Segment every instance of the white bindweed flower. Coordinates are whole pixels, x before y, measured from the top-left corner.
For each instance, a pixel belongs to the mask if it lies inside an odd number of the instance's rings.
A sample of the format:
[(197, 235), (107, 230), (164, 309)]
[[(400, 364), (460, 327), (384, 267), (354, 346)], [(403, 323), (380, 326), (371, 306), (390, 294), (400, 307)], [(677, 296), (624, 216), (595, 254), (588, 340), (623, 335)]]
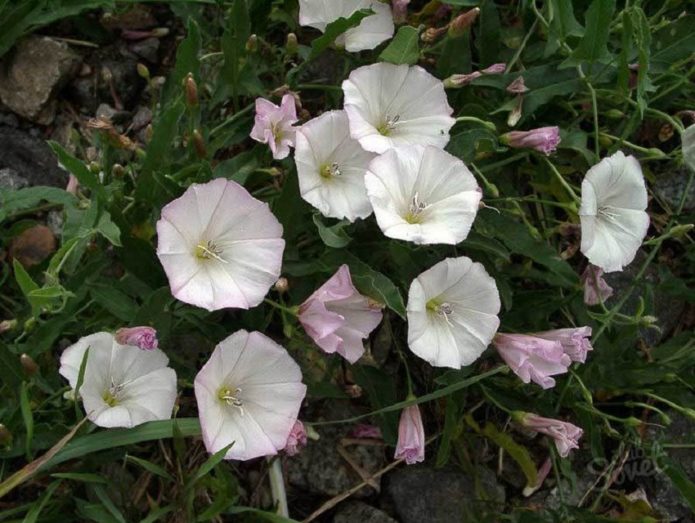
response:
[(397, 65), (383, 62), (355, 69), (342, 84), (345, 97), (344, 108), (348, 115), (352, 137), (358, 140), (365, 150), (381, 153), (396, 146), (433, 145), (442, 148), (449, 142), (449, 131), (456, 121), (451, 116), (453, 110), (448, 103), (443, 83), (419, 66)]
[(102, 427), (132, 427), (149, 421), (169, 419), (176, 399), (176, 372), (168, 366), (168, 357), (157, 348), (145, 351), (135, 346), (118, 344), (111, 333), (99, 332), (82, 338), (63, 352), (61, 356), (59, 373), (66, 378), (73, 389), (77, 386), (79, 373), (85, 354), (89, 348), (82, 384), (78, 391), (88, 418), (95, 424)]
[(240, 184), (223, 179), (216, 179), (207, 183), (191, 185), (182, 196), (166, 205), (157, 224), (158, 239), (157, 254), (168, 277), (172, 293), (178, 300), (211, 310), (232, 307), (248, 309), (259, 304), (279, 277), (284, 246), (282, 227), (265, 203), (254, 198)]
[(299, 128), (296, 134), (296, 145), (295, 158), (301, 195), (308, 202), (316, 208), (325, 216), (352, 221), (369, 216), (373, 212), (365, 191), (364, 178), (367, 166), (376, 155), (364, 150), (357, 141), (351, 138), (346, 113), (342, 111), (330, 111), (308, 122)]
[(619, 271), (633, 260), (649, 228), (649, 215), (644, 211), (647, 207), (647, 193), (640, 165), (633, 156), (626, 156), (619, 151), (611, 156), (603, 159), (588, 171), (582, 183), (582, 199), (579, 211), (581, 226), (581, 250), (591, 263), (607, 272)]
[(394, 23), (390, 7), (386, 4), (377, 0), (300, 0), (299, 23), (303, 26), (309, 26), (324, 32), (328, 24), (340, 18), (347, 18), (360, 9), (372, 9), (375, 13), (362, 19), (359, 25), (350, 29), (336, 38), (336, 44), (343, 47), (350, 52), (355, 52), (373, 49), (381, 43), (391, 38), (394, 33)]
[(457, 244), (466, 238), (476, 215), (482, 194), (474, 177), (461, 160), (434, 146), (415, 146), (392, 149), (373, 160), (370, 164), (365, 179), (368, 194), (379, 226), (387, 237), (405, 240), (420, 244)]
[(408, 344), (413, 352), (434, 366), (457, 368), (473, 363), (489, 345), (499, 326), (498, 313), (501, 305), (496, 283), (483, 266), (467, 257), (445, 259), (419, 275), (410, 286), (407, 308), (408, 330)]
[(209, 453), (214, 453), (233, 443), (224, 459), (248, 460), (257, 457), (275, 454), (284, 448), (296, 421), (299, 410), (306, 393), (299, 367), (285, 349), (263, 334), (240, 330), (219, 343), (209, 359), (196, 376), (194, 385), (204, 443)]

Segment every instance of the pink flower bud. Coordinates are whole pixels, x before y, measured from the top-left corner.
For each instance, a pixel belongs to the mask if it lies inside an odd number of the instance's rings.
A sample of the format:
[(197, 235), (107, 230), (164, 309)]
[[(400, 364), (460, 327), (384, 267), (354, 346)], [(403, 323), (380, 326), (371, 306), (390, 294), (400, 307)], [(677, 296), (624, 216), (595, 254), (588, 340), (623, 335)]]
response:
[(402, 411), (399, 423), (398, 436), (397, 444), (395, 454), (395, 459), (404, 459), (408, 465), (424, 461), (425, 454), (425, 436), (420, 411), (417, 405), (413, 405), (406, 408)]
[(584, 327), (559, 329), (535, 333), (533, 335), (547, 340), (559, 342), (562, 345), (564, 353), (569, 356), (572, 361), (577, 362), (584, 363), (588, 352), (593, 350), (590, 340), (588, 339), (591, 335), (592, 331), (591, 327), (585, 326)]
[(287, 455), (293, 456), (299, 453), (307, 444), (307, 436), (306, 431), (302, 422), (297, 420), (292, 428), (287, 440), (284, 450)]
[(519, 76), (507, 86), (506, 91), (512, 94), (523, 94), (529, 91), (525, 84), (523, 76)]
[(506, 68), (506, 64), (502, 63), (496, 63), (482, 70), (466, 74), (455, 74), (444, 80), (444, 84), (445, 88), (455, 88), (464, 86), (469, 84), (476, 79), (484, 75), (497, 74), (501, 74), (505, 72)]
[(404, 24), (407, 20), (407, 15), (408, 5), (410, 2), (410, 0), (392, 0), (392, 7), (393, 19), (396, 24)]
[(557, 145), (560, 143), (559, 128), (556, 126), (552, 126), (534, 129), (529, 131), (511, 131), (501, 136), (501, 141), (509, 146), (513, 148), (530, 148), (548, 155), (556, 150)]
[(137, 326), (139, 327), (125, 328), (118, 329), (115, 334), (115, 339), (118, 344), (125, 345), (134, 346), (144, 350), (152, 350), (158, 348), (157, 332), (154, 328), (146, 326)]
[(561, 457), (567, 457), (571, 449), (579, 448), (578, 442), (583, 433), (582, 429), (570, 423), (554, 419), (542, 417), (531, 413), (515, 413), (514, 417), (522, 425), (534, 431), (542, 433), (553, 438), (557, 449)]
[(458, 16), (449, 24), (449, 35), (454, 38), (463, 36), (466, 34), (466, 30), (473, 25), (480, 12), (480, 8), (476, 7)]
[(506, 71), (506, 67), (507, 67), (506, 63), (497, 63), (490, 66), (480, 71), (484, 74), (502, 74)]
[(70, 193), (74, 195), (76, 195), (79, 187), (79, 182), (77, 178), (72, 174), (69, 174), (69, 177), (67, 185), (65, 190)]
[(584, 303), (587, 305), (597, 305), (605, 301), (613, 295), (613, 290), (608, 284), (603, 277), (603, 270), (596, 266), (589, 264), (581, 276), (581, 281), (584, 286)]
[(554, 387), (556, 381), (550, 376), (566, 373), (572, 360), (565, 352), (561, 343), (557, 341), (548, 340), (534, 335), (518, 334), (508, 334), (498, 333), (493, 340), (493, 344), (502, 358), (517, 376), (525, 383), (532, 381), (546, 389)]

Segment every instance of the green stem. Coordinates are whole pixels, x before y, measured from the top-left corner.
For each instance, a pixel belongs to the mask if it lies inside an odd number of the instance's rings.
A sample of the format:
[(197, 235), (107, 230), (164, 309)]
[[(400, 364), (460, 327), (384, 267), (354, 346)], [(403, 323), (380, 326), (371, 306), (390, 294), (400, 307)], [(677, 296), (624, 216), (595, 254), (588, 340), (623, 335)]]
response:
[(297, 318), (299, 309), (298, 307), (288, 307), (274, 301), (266, 298), (264, 302), (282, 311)]
[(479, 124), (494, 132), (497, 132), (497, 129), (494, 123), (480, 119), (476, 117), (470, 116), (460, 116), (456, 118), (456, 122), (471, 122)]
[(579, 203), (580, 199), (573, 188), (569, 184), (564, 178), (554, 165), (545, 157), (542, 158), (548, 166), (561, 184), (570, 195), (575, 202)]

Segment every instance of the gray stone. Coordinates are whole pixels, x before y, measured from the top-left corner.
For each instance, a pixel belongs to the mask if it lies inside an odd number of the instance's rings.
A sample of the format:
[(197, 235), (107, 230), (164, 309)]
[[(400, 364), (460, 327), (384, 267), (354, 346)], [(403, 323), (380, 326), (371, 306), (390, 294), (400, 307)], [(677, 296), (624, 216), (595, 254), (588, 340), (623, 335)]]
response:
[(159, 58), (158, 56), (159, 52), (160, 42), (158, 38), (150, 37), (136, 42), (132, 44), (130, 44), (129, 49), (135, 54), (151, 63), (157, 63)]
[(21, 185), (22, 179), (32, 186), (39, 185), (45, 185), (59, 187), (65, 187), (68, 180), (68, 174), (58, 164), (57, 158), (45, 141), (19, 129), (0, 126), (0, 169), (8, 169), (6, 176), (12, 175), (15, 180), (20, 180)]
[(359, 501), (350, 501), (340, 505), (333, 519), (333, 523), (397, 523), (397, 521), (384, 512), (376, 508)]
[(20, 175), (15, 171), (8, 167), (0, 168), (0, 189), (5, 189), (16, 190), (21, 189), (29, 185), (29, 181), (25, 178)]
[(153, 115), (152, 111), (149, 107), (143, 106), (139, 106), (136, 111), (133, 117), (132, 122), (132, 126), (133, 130), (138, 131), (146, 127), (152, 120)]
[(78, 71), (81, 58), (64, 43), (47, 37), (32, 36), (22, 41), (8, 57), (0, 70), (0, 100), (15, 113), (34, 122), (46, 125), (53, 121), (55, 114), (55, 101), (52, 96)]
[[(296, 456), (287, 458), (286, 467), (289, 484), (297, 488), (316, 494), (330, 496), (335, 496), (349, 489), (362, 481), (358, 474), (338, 451), (341, 439), (346, 436), (347, 430), (343, 427), (328, 426), (320, 427), (315, 427), (321, 438), (317, 441), (310, 440), (306, 448)], [(374, 473), (384, 465), (384, 453), (382, 447), (365, 445), (353, 445), (344, 448), (357, 465), (368, 474)], [(374, 493), (374, 489), (370, 487), (364, 487), (354, 495), (358, 497), (365, 497)]]
[[(671, 208), (675, 213), (684, 194), (689, 176), (689, 169), (685, 166), (680, 167), (682, 168), (660, 173), (657, 175), (654, 187), (658, 196), (664, 200)], [(691, 184), (686, 197), (683, 209), (684, 212), (692, 212), (695, 208), (695, 183)]]
[(473, 477), (457, 469), (451, 468), (435, 469), (426, 465), (410, 465), (396, 470), (388, 476), (385, 491), (401, 523), (431, 523), (476, 522), (481, 521), (493, 514), (499, 514), (505, 501), (505, 490), (498, 482), (493, 472), (483, 466), (476, 469), (477, 477)]

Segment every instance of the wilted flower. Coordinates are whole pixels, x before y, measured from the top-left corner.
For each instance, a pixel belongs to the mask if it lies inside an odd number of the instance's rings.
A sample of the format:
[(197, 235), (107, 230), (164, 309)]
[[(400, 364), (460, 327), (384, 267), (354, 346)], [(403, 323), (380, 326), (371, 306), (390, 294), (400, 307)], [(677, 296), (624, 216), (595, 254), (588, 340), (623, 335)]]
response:
[(633, 156), (626, 156), (620, 151), (602, 160), (588, 171), (582, 183), (582, 199), (579, 211), (582, 235), (581, 240), (581, 252), (595, 265), (607, 272), (619, 271), (633, 260), (649, 227), (649, 216), (645, 211), (647, 204), (647, 193), (640, 165)]
[(588, 326), (583, 327), (558, 329), (548, 331), (533, 333), (533, 336), (560, 343), (565, 354), (569, 356), (572, 361), (583, 363), (586, 361), (587, 353), (593, 349), (589, 338), (593, 330)]
[(395, 23), (400, 24), (407, 22), (407, 14), (408, 6), (411, 0), (392, 0), (392, 6), (393, 18)]
[(472, 26), (480, 13), (480, 8), (476, 7), (459, 15), (450, 22), (449, 27), (449, 35), (455, 38), (460, 37), (465, 35), (468, 28)]
[(534, 431), (539, 432), (552, 437), (554, 441), (559, 454), (563, 458), (568, 456), (571, 449), (579, 448), (578, 442), (584, 433), (582, 429), (570, 423), (554, 419), (542, 417), (533, 413), (515, 412), (514, 417), (521, 425)]
[(284, 246), (282, 227), (270, 211), (267, 204), (254, 198), (238, 183), (222, 179), (216, 179), (204, 184), (192, 184), (181, 197), (171, 202), (162, 209), (161, 218), (157, 223), (158, 240), (157, 253), (167, 275), (172, 293), (178, 300), (211, 310), (232, 307), (248, 309), (259, 304), (279, 277)]
[(344, 111), (329, 111), (301, 126), (298, 131), (295, 158), (301, 195), (308, 202), (315, 207), (325, 216), (352, 221), (369, 216), (373, 211), (368, 199), (364, 183), (364, 177), (368, 165), (375, 155), (362, 149), (358, 141), (351, 138), (347, 116)]
[(469, 84), (476, 79), (484, 75), (503, 74), (506, 69), (506, 63), (497, 63), (481, 70), (466, 74), (454, 74), (443, 81), (445, 88), (458, 88)]
[(475, 262), (466, 256), (457, 258), (447, 258), (419, 275), (410, 286), (407, 308), (408, 330), (408, 344), (413, 352), (433, 365), (456, 368), (470, 364), (478, 358), (490, 343), (499, 325), (498, 313), (501, 305), (497, 287), (493, 278), (489, 276), (482, 264)]
[(307, 436), (306, 431), (302, 422), (297, 420), (294, 424), (287, 439), (284, 449), (285, 453), (290, 456), (293, 456), (299, 453), (307, 444)]
[(316, 344), (327, 353), (337, 352), (351, 363), (356, 362), (365, 351), (362, 340), (368, 337), (381, 321), (383, 315), (380, 309), (368, 298), (360, 294), (352, 283), (348, 265), (342, 265), (335, 274), (318, 289), (300, 306), (298, 318), (303, 327)]
[(516, 94), (518, 95), (523, 94), (529, 91), (525, 84), (523, 76), (519, 76), (507, 86), (506, 91), (512, 94)]
[(405, 240), (420, 244), (458, 244), (467, 237), (477, 212), (482, 193), (474, 177), (461, 160), (434, 146), (413, 146), (392, 149), (376, 158), (370, 163), (365, 179), (368, 194), (379, 226), (387, 237)]
[(294, 96), (286, 93), (282, 98), (280, 107), (263, 98), (256, 98), (256, 113), (254, 126), (250, 134), (251, 138), (261, 143), (268, 144), (275, 159), (284, 159), (290, 154), (290, 147), (294, 146), (295, 130), (291, 125), (298, 121)]
[(384, 41), (392, 37), (394, 32), (394, 24), (390, 7), (385, 3), (375, 0), (299, 0), (299, 25), (313, 27), (324, 32), (328, 24), (341, 18), (347, 18), (360, 9), (371, 9), (375, 13), (362, 19), (359, 25), (349, 29), (336, 39), (336, 44), (345, 48), (348, 52), (354, 52), (373, 49)]
[(139, 327), (125, 328), (121, 328), (116, 331), (115, 336), (116, 342), (122, 345), (128, 345), (137, 347), (146, 350), (150, 350), (158, 348), (157, 332), (154, 328), (147, 326), (137, 326)]
[(399, 423), (397, 444), (394, 459), (404, 459), (408, 465), (424, 461), (425, 453), (425, 434), (420, 411), (418, 405), (412, 405), (402, 410)]
[(512, 131), (505, 134), (500, 137), (501, 142), (513, 148), (528, 148), (533, 149), (542, 153), (548, 155), (555, 151), (560, 141), (559, 128), (556, 126), (538, 128), (528, 131)]
[(215, 453), (233, 443), (224, 459), (246, 460), (261, 456), (272, 455), (285, 448), (296, 421), (298, 412), (306, 392), (306, 386), (300, 382), (302, 378), (300, 369), (285, 349), (263, 334), (239, 330), (218, 344), (209, 359), (196, 376), (194, 386), (204, 444), (209, 453)]
[(499, 333), (493, 338), (493, 343), (501, 357), (518, 377), (525, 383), (533, 381), (545, 389), (552, 388), (555, 384), (555, 380), (550, 376), (566, 373), (572, 360), (559, 341), (550, 340), (531, 334), (507, 334)]
[(169, 360), (160, 349), (144, 351), (134, 346), (119, 344), (111, 333), (99, 332), (82, 338), (63, 352), (61, 356), (59, 373), (66, 378), (73, 389), (77, 386), (80, 369), (86, 352), (89, 348), (82, 384), (78, 391), (88, 418), (95, 424), (102, 427), (132, 427), (148, 421), (169, 419), (176, 399), (176, 373), (167, 366)]
[(449, 131), (456, 121), (451, 116), (453, 110), (448, 103), (442, 82), (418, 66), (397, 65), (383, 62), (354, 69), (348, 79), (343, 82), (342, 87), (345, 95), (344, 108), (348, 115), (351, 135), (368, 151), (380, 153), (399, 145), (433, 145), (442, 148), (449, 142)]
[(581, 281), (584, 286), (584, 303), (588, 305), (597, 305), (605, 301), (613, 295), (613, 290), (608, 284), (603, 277), (603, 270), (589, 263), (581, 277)]

